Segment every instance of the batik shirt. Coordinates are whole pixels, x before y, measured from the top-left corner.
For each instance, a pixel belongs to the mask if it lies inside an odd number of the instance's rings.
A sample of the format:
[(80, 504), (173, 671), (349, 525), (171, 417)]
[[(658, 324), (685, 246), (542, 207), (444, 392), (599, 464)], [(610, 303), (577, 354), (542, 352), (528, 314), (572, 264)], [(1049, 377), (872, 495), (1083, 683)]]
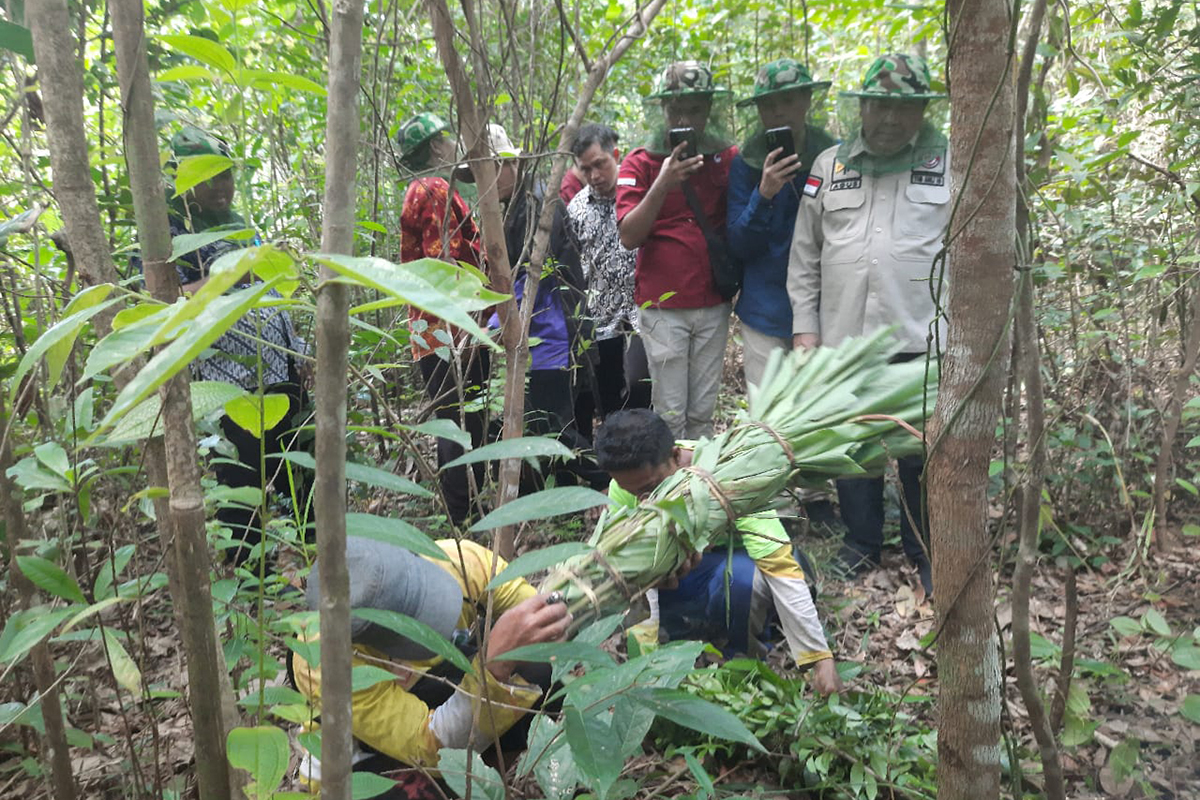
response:
[[(296, 335), (288, 313), (278, 308), (251, 308), (228, 330), (209, 346), (192, 364), (193, 377), (199, 380), (229, 382), (252, 392), (259, 387), (258, 359), (261, 351), (263, 387), (290, 380), (289, 359), (307, 352), (306, 343)], [(223, 239), (205, 245), (176, 259), (175, 266), (181, 287), (207, 277), (212, 266), (222, 255), (261, 241), (255, 236), (250, 240)], [(230, 211), (220, 219), (206, 218), (198, 214), (187, 214), (179, 203), (174, 203), (168, 211), (171, 237), (223, 227), (232, 231), (245, 230), (246, 224), (239, 214)], [(140, 270), (142, 266), (140, 257), (135, 256), (131, 262)], [(273, 289), (267, 296), (280, 297)]]
[[(477, 267), (481, 264), (479, 234), (464, 200), (457, 191), (451, 198), (449, 182), (440, 176), (414, 179), (407, 187), (401, 215), (401, 262), (411, 262), (425, 257), (465, 262)], [(410, 306), (409, 319), (413, 334), (411, 342), (414, 359), (419, 359), (448, 344), (447, 337), (459, 337), (460, 333), (442, 319)], [(418, 320), (423, 320), (428, 326), (421, 330)], [(436, 335), (439, 330), (446, 334)]]
[(621, 245), (616, 218), (616, 197), (606, 198), (597, 196), (589, 185), (579, 191), (568, 206), (568, 215), (572, 234), (577, 241), (587, 290), (588, 309), (595, 325), (595, 338), (599, 340), (610, 339), (637, 328), (638, 312), (633, 296), (637, 251), (627, 249)]

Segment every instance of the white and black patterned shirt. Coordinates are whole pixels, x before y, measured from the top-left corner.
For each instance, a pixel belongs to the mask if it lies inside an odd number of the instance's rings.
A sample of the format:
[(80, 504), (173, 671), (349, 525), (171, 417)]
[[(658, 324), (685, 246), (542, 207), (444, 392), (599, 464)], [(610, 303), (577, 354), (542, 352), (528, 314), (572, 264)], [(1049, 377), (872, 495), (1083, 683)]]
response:
[(577, 242), (587, 289), (588, 308), (595, 325), (595, 339), (600, 340), (613, 338), (637, 327), (638, 312), (634, 299), (634, 279), (637, 251), (624, 248), (620, 242), (615, 211), (616, 199), (597, 197), (589, 184), (578, 192), (567, 207), (572, 234)]

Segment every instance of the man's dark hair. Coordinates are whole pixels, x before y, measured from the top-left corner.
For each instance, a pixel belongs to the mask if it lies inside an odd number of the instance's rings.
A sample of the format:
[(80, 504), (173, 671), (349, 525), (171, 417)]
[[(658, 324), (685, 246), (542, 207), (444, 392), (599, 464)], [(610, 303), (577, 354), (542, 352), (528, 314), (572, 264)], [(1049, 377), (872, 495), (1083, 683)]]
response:
[(594, 144), (598, 144), (604, 151), (609, 152), (615, 148), (619, 138), (617, 133), (609, 126), (599, 123), (588, 123), (580, 128), (571, 147), (572, 154), (576, 157), (580, 157)]
[(674, 436), (665, 422), (657, 413), (647, 409), (629, 409), (614, 412), (608, 416), (595, 435), (596, 464), (602, 469), (609, 472), (636, 469), (646, 466), (655, 466), (668, 462), (675, 446)]

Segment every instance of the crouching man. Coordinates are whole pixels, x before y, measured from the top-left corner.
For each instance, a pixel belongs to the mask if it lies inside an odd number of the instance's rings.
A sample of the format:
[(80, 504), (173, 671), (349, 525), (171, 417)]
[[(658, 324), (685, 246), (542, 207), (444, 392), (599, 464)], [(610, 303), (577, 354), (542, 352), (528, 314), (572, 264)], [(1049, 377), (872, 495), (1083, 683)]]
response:
[[(764, 648), (760, 638), (773, 607), (795, 663), (802, 668), (811, 665), (813, 689), (824, 695), (843, 689), (806, 578), (783, 526), (774, 512), (740, 518), (731, 556), (728, 540), (715, 542), (693, 569), (681, 578), (676, 588), (648, 591), (652, 618), (633, 629), (640, 641), (657, 641), (660, 625), (670, 639), (701, 639), (716, 643), (725, 642), (726, 653), (759, 656)], [(678, 445), (663, 418), (648, 409), (629, 409), (609, 415), (595, 438), (598, 465), (612, 476), (609, 499), (617, 504), (636, 505), (663, 481), (690, 462), (691, 451)]]
[[(545, 666), (503, 660), (503, 654), (526, 645), (563, 640), (572, 616), (553, 595), (540, 595), (524, 578), (508, 581), (492, 592), (494, 623), (489, 634), (486, 663), (475, 651), (487, 601), (486, 587), (491, 577), (508, 566), (487, 549), (468, 541), (442, 540), (438, 542), (447, 560), (426, 559), (398, 546), (352, 537), (346, 542), (351, 608), (398, 612), (421, 622), (455, 644), (472, 660), (473, 674), (466, 674), (424, 647), (386, 627), (355, 615), (350, 622), (354, 665), (375, 665), (395, 674), (395, 680), (379, 682), (352, 694), (352, 728), (355, 741), (354, 771), (387, 772), (400, 783), (385, 796), (418, 800), (444, 797), (437, 784), (424, 770), (436, 769), (441, 748), (465, 748), (474, 730), (474, 745), (484, 752), (497, 745), (505, 752), (523, 749), (531, 710), (541, 705), (550, 680)], [(320, 709), (320, 669), (293, 653), (290, 669), (297, 689)], [(319, 562), (308, 579), (307, 598), (310, 609), (320, 608)], [(310, 755), (301, 766), (301, 778), (312, 784), (320, 780), (320, 763)], [(491, 706), (476, 713), (484, 696)]]

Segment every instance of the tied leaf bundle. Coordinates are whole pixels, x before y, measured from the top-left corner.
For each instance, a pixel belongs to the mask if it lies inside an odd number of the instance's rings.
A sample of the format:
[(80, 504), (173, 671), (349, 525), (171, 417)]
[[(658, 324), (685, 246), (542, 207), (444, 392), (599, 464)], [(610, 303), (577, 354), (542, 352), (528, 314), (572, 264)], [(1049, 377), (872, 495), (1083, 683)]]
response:
[(550, 573), (539, 587), (542, 592), (561, 591), (574, 617), (572, 632), (595, 618), (620, 611), (657, 582), (674, 573), (692, 552), (702, 551), (738, 519), (772, 508), (789, 485), (820, 486), (830, 479), (881, 475), (890, 459), (923, 451), (920, 430), (927, 411), (932, 409), (937, 378), (936, 367), (921, 360), (889, 364), (898, 347), (885, 330), (872, 336), (849, 340), (838, 347), (773, 352), (759, 388), (750, 388), (748, 416), (720, 435), (697, 443), (691, 464), (665, 480), (637, 507), (608, 507), (589, 541), (594, 551), (571, 559)]

